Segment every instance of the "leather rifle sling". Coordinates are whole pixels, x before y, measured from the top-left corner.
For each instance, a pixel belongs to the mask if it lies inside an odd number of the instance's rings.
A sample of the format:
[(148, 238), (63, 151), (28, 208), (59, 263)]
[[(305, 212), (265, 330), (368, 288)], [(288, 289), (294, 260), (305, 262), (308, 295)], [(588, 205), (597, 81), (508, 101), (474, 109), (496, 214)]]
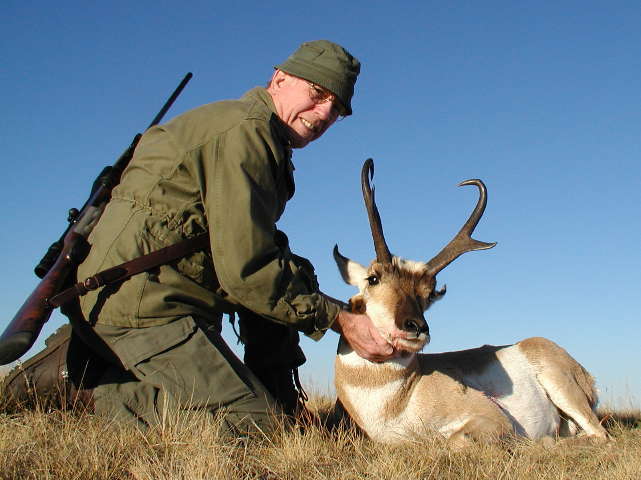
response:
[(209, 233), (204, 233), (142, 256), (135, 259), (102, 271), (70, 287), (46, 300), (48, 305), (55, 308), (100, 287), (117, 283), (125, 280), (136, 274), (141, 273), (181, 258), (191, 253), (201, 250), (209, 249)]

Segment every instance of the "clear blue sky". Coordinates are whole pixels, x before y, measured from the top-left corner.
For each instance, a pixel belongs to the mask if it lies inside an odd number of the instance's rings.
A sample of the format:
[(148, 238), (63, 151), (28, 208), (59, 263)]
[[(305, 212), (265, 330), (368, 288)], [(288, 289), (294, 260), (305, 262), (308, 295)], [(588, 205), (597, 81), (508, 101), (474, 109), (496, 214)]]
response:
[[(274, 66), (305, 40), (330, 39), (342, 44), (363, 62), (351, 117), (331, 128), (321, 140), (295, 153), (297, 192), (279, 226), (288, 233), (294, 250), (314, 262), (323, 290), (344, 300), (355, 292), (340, 280), (330, 253), (336, 242), (344, 254), (366, 264), (374, 255), (360, 192), (359, 170), (367, 156), (376, 159), (377, 200), (392, 253), (416, 260), (431, 258), (459, 229), (476, 201), (475, 189), (455, 187), (463, 179), (481, 177), (489, 187), (489, 204), (475, 236), (481, 240), (499, 242), (495, 250), (465, 254), (439, 275), (439, 282), (448, 284), (448, 295), (428, 313), (433, 340), (427, 351), (440, 351), (514, 342), (529, 336), (545, 336), (562, 345), (596, 376), (605, 402), (641, 404), (640, 327), (641, 147), (641, 5), (638, 1), (498, 2), (369, 1), (279, 2), (146, 1), (58, 2), (5, 0), (0, 8), (0, 145), (3, 157), (0, 181), (0, 214), (6, 226), (1, 230), (0, 327), (4, 327), (37, 283), (31, 268), (63, 230), (68, 208), (84, 203), (90, 184), (104, 165), (112, 164), (136, 132), (143, 130), (186, 71), (195, 76), (167, 118), (204, 103), (242, 95), (248, 88), (266, 83)], [(303, 342), (309, 360), (302, 372), (303, 379), (325, 390), (330, 383), (337, 336), (331, 332), (318, 343)], [(56, 313), (44, 334), (63, 321)]]

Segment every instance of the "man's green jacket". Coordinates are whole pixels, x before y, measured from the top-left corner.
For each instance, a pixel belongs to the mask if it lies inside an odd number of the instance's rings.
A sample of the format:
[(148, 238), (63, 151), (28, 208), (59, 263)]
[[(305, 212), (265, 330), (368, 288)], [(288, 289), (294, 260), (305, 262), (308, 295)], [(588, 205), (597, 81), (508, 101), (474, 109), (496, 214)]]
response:
[(217, 102), (200, 107), (179, 116), (166, 124), (151, 128), (143, 136), (106, 209), (89, 238), (92, 247), (88, 257), (77, 270), (80, 279), (209, 230), (212, 252), (199, 252), (150, 272), (139, 274), (116, 286), (108, 286), (90, 293), (81, 299), (82, 312), (89, 321), (107, 325), (136, 328), (165, 324), (186, 316), (214, 319), (240, 305), (274, 321), (292, 326), (315, 339), (320, 338), (338, 314), (340, 307), (327, 299), (319, 292), (313, 268), (308, 261), (290, 253), (286, 235), (276, 229), (276, 223), (294, 192), (293, 171), (287, 131), (276, 114), (271, 97), (264, 88), (257, 87), (238, 100)]

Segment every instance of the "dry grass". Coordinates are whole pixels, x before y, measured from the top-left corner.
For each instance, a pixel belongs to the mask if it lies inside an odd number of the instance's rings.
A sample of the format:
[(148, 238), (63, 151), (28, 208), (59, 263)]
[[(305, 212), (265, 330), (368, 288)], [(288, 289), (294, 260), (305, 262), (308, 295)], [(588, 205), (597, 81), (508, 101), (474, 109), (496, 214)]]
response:
[[(319, 428), (310, 428), (304, 433), (283, 427), (280, 431), (266, 436), (241, 440), (225, 440), (219, 428), (220, 424), (197, 416), (182, 422), (167, 420), (162, 427), (146, 432), (80, 412), (39, 412), (0, 415), (0, 479), (256, 479), (437, 479), (641, 479), (641, 412), (607, 412), (604, 421), (615, 439), (614, 443), (599, 445), (560, 442), (551, 446), (524, 441), (498, 446), (477, 445), (458, 453), (447, 449), (443, 440), (437, 437), (400, 446), (388, 446), (376, 444), (348, 429), (338, 429), (331, 433)], [(331, 401), (328, 397), (316, 396), (310, 405), (313, 410), (322, 413), (328, 411)]]

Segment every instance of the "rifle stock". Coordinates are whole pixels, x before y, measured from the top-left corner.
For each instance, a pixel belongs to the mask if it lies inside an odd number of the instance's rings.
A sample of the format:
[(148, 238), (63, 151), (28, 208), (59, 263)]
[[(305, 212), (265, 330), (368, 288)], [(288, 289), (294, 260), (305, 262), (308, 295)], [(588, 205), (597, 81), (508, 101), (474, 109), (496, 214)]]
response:
[[(105, 168), (94, 182), (91, 193), (80, 212), (74, 210), (70, 211), (70, 223), (58, 241), (53, 244), (35, 269), (37, 275), (42, 279), (0, 336), (0, 365), (6, 365), (18, 359), (32, 347), (54, 308), (47, 301), (61, 291), (68, 281), (71, 275), (75, 276), (76, 267), (87, 257), (90, 247), (86, 239), (98, 220), (111, 196), (112, 189), (119, 183), (121, 175), (131, 159), (142, 134), (137, 134), (131, 144), (113, 165)], [(192, 74), (188, 73), (165, 103), (148, 128), (157, 125), (191, 78)]]
[(62, 251), (55, 263), (24, 303), (0, 337), (0, 365), (5, 365), (15, 360), (28, 351), (35, 342), (44, 324), (49, 318), (54, 308), (48, 304), (47, 299), (51, 298), (54, 294), (61, 290), (68, 277), (85, 258), (89, 250), (89, 246), (84, 237), (72, 230), (65, 239)]

